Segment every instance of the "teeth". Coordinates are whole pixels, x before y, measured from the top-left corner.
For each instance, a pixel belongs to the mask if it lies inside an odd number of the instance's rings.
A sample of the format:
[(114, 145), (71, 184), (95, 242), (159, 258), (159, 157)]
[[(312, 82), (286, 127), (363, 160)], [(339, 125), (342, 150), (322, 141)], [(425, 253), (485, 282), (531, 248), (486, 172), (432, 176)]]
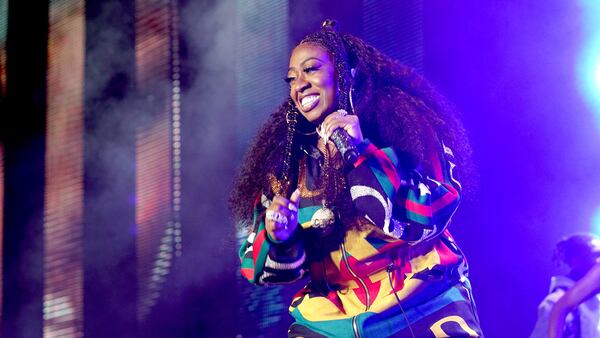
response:
[(303, 98), (302, 97), (301, 104), (304, 108), (305, 107), (312, 105), (318, 98), (318, 95), (310, 95)]

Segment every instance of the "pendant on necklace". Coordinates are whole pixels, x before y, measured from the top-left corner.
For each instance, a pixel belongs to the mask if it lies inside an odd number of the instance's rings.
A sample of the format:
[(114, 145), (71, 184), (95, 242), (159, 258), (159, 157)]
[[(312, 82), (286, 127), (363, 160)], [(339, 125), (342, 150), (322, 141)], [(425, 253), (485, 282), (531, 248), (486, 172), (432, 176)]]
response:
[(311, 223), (312, 227), (317, 228), (324, 228), (334, 223), (335, 221), (335, 216), (332, 210), (328, 208), (323, 205), (323, 206), (314, 213), (311, 219)]

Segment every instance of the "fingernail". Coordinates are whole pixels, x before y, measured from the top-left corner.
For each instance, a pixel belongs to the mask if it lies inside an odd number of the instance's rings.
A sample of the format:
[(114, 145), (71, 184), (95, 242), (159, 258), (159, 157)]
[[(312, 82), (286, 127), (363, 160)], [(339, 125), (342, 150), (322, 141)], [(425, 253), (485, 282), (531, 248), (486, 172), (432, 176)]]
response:
[(290, 197), (290, 199), (296, 199), (299, 195), (299, 189), (295, 189), (297, 190), (294, 190)]
[(298, 210), (295, 204), (293, 203), (289, 203), (288, 205), (288, 209), (293, 212), (297, 212)]

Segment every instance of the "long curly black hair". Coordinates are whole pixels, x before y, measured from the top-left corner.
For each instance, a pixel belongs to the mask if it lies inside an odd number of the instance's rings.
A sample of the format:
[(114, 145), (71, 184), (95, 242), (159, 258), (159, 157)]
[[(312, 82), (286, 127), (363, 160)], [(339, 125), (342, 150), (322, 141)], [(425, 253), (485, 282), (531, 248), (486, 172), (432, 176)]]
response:
[[(451, 148), (457, 162), (457, 170), (463, 184), (463, 191), (468, 187), (469, 179), (474, 173), (471, 157), (472, 151), (464, 128), (454, 108), (417, 72), (382, 53), (361, 39), (346, 33), (338, 33), (331, 21), (326, 21), (322, 29), (308, 35), (298, 44), (307, 43), (318, 44), (329, 51), (335, 64), (338, 90), (338, 109), (349, 110), (351, 98), (355, 113), (359, 117), (362, 134), (379, 148), (391, 146), (397, 151), (407, 155), (410, 163), (427, 168), (431, 166), (431, 155), (439, 151), (439, 141)], [(282, 177), (282, 171), (290, 170), (290, 180), (297, 176), (297, 161), (301, 155), (298, 145), (310, 138), (298, 136), (290, 137), (290, 113), (298, 120), (296, 129), (315, 130), (311, 125), (298, 113), (288, 97), (260, 128), (245, 156), (229, 199), (230, 207), (238, 224), (249, 224), (253, 216), (253, 203), (260, 194), (273, 195), (272, 186), (267, 177), (271, 176)]]

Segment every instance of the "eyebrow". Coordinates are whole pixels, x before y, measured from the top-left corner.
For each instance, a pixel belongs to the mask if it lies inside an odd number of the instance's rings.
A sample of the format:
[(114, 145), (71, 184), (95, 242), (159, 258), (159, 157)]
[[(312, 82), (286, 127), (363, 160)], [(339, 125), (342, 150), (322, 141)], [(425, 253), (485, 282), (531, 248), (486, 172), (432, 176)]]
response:
[[(310, 57), (306, 59), (307, 60), (302, 61), (300, 65), (302, 66), (303, 65), (307, 62), (314, 59), (324, 63), (324, 62), (326, 62), (321, 59), (317, 57)], [(293, 69), (293, 67), (289, 67), (288, 70), (288, 72)]]

